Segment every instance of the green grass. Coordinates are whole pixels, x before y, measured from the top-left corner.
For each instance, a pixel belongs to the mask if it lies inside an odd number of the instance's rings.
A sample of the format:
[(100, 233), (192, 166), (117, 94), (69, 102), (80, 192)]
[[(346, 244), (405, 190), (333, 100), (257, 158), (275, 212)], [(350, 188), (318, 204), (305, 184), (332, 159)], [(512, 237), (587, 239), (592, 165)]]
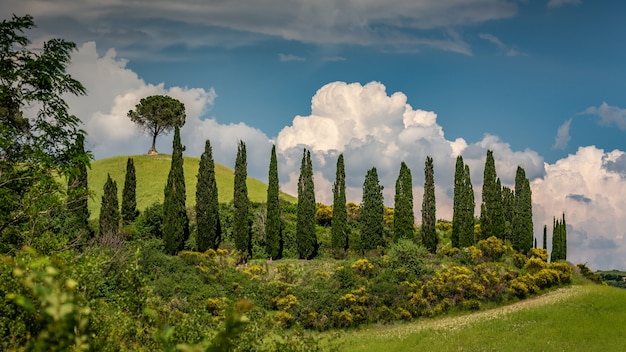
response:
[[(142, 210), (156, 202), (162, 202), (164, 197), (164, 190), (171, 163), (171, 155), (158, 154), (153, 156), (145, 155), (131, 156), (134, 161), (136, 171), (137, 185), (136, 192), (138, 209)], [(89, 188), (93, 195), (89, 202), (89, 209), (92, 218), (98, 217), (103, 188), (108, 172), (117, 183), (119, 199), (121, 200), (128, 156), (117, 156), (109, 158), (93, 161), (88, 174), (88, 182)], [(233, 170), (223, 165), (215, 163), (215, 168), (219, 199), (220, 204), (229, 202), (233, 199), (234, 177)], [(200, 158), (184, 157), (184, 169), (187, 198), (186, 207), (191, 207), (195, 205), (195, 193)], [(247, 181), (249, 199), (254, 202), (265, 202), (267, 195), (267, 185), (260, 181), (249, 177)], [(287, 201), (295, 202), (295, 197), (284, 193), (280, 196)]]
[(425, 319), (412, 323), (389, 326), (377, 326), (349, 332), (342, 336), (340, 344), (342, 351), (357, 351), (361, 352), (374, 351), (623, 351), (626, 332), (626, 290), (597, 285), (587, 284), (560, 289), (545, 295), (511, 305), (471, 314), (433, 319)]

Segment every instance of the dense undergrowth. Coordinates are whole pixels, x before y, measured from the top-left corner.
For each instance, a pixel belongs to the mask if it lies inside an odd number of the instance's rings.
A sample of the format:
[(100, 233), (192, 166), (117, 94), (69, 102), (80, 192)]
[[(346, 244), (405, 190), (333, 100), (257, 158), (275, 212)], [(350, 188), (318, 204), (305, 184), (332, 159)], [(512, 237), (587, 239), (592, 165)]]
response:
[(435, 256), (413, 240), (403, 240), (367, 253), (345, 253), (341, 260), (323, 247), (328, 241), (328, 228), (318, 226), (322, 257), (308, 262), (290, 258), (289, 223), (286, 227), (285, 259), (274, 261), (263, 259), (262, 243), (255, 243), (256, 258), (242, 264), (240, 255), (232, 250), (227, 235), (222, 249), (203, 252), (184, 251), (175, 256), (164, 254), (162, 241), (155, 232), (159, 222), (149, 208), (134, 226), (125, 229), (123, 240), (101, 239), (79, 249), (56, 251), (41, 255), (28, 248), (3, 258), (0, 269), (0, 294), (5, 302), (0, 308), (0, 343), (3, 350), (35, 349), (123, 351), (162, 350), (310, 351), (320, 348), (319, 336), (312, 331), (334, 331), (374, 323), (386, 323), (440, 315), (453, 311), (474, 310), (515, 301), (570, 282), (574, 269), (566, 262), (548, 263), (545, 249), (533, 249), (527, 254), (518, 253), (503, 241), (493, 237), (465, 249), (450, 248), (445, 225), (440, 227), (441, 247)]

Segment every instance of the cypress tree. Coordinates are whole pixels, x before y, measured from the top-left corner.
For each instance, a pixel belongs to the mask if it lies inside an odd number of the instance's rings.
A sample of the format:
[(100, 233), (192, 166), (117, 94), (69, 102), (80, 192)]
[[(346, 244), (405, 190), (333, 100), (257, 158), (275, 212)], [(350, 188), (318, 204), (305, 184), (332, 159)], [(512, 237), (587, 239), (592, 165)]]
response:
[(347, 224), (346, 194), (345, 191), (345, 170), (343, 154), (340, 154), (337, 161), (335, 182), (333, 186), (333, 210), (331, 227), (331, 246), (336, 249), (340, 249), (347, 250), (349, 245), (348, 241)]
[(463, 202), (461, 210), (462, 211), (461, 218), (461, 227), (459, 235), (459, 244), (461, 248), (468, 247), (475, 243), (474, 226), (474, 217), (475, 201), (473, 187), (471, 181), (470, 170), (468, 165), (465, 165), (464, 170), (463, 199), (462, 197)]
[(196, 242), (196, 248), (198, 252), (203, 252), (209, 249), (217, 249), (221, 241), (222, 232), (219, 212), (218, 191), (215, 175), (215, 168), (210, 141), (207, 139), (205, 143), (205, 148), (200, 160), (197, 178), (196, 195), (196, 221), (197, 225)]
[(451, 242), (452, 247), (459, 248), (460, 246), (461, 233), (464, 226), (465, 216), (464, 218), (464, 213), (466, 205), (466, 198), (467, 194), (465, 188), (465, 165), (462, 156), (458, 155), (456, 161), (455, 167), (454, 184), (453, 215), (452, 223)]
[(513, 241), (513, 232), (515, 212), (515, 191), (508, 187), (502, 187), (502, 205), (505, 222), (505, 230), (504, 234), (503, 239)]
[(403, 160), (401, 163), (400, 170), (395, 186), (394, 211), (393, 225), (394, 231), (394, 240), (397, 241), (402, 238), (413, 239), (413, 230), (415, 219), (414, 220), (413, 201), (412, 179), (411, 172)]
[(561, 250), (562, 260), (567, 260), (567, 227), (564, 213), (562, 213), (562, 217), (561, 238)]
[(180, 128), (176, 125), (173, 142), (173, 151), (171, 161), (171, 165), (166, 186), (164, 190), (163, 217), (163, 223), (162, 228), (165, 251), (168, 254), (174, 255), (183, 249), (185, 243), (189, 237), (189, 222), (186, 210), (186, 194), (183, 164), (183, 148), (180, 137)]
[(512, 242), (513, 248), (524, 254), (529, 252), (533, 245), (533, 236), (532, 207), (532, 197), (529, 182), (525, 175), (524, 169), (518, 166), (516, 174), (515, 185), (514, 211), (513, 222), (513, 235)]
[(134, 162), (132, 158), (127, 158), (127, 164), (122, 199), (121, 211), (122, 219), (123, 224), (127, 225), (131, 223), (135, 220), (138, 215), (137, 205), (136, 200), (136, 178)]
[(280, 214), (279, 189), (279, 183), (277, 163), (276, 148), (274, 144), (271, 153), (269, 169), (267, 194), (265, 231), (266, 239), (266, 251), (270, 258), (275, 259), (280, 259), (282, 256), (283, 245), (282, 230)]
[(495, 164), (492, 151), (488, 149), (485, 166), (482, 192), (481, 215), (481, 239), (485, 239), (495, 235), (498, 238), (503, 239), (505, 231), (505, 223), (504, 212), (502, 202), (502, 193), (500, 180), (497, 178)]
[(421, 232), (422, 240), (422, 244), (427, 248), (430, 253), (436, 253), (438, 238), (436, 231), (436, 210), (435, 191), (434, 178), (433, 159), (428, 155), (425, 162), (425, 178), (424, 193), (422, 205), (422, 228)]
[(103, 193), (101, 205), (101, 209), (99, 219), (99, 236), (117, 236), (119, 227), (120, 216), (116, 182), (111, 179), (110, 174), (107, 174), (107, 180), (103, 188)]
[[(76, 170), (68, 178), (68, 192), (66, 200), (66, 206), (69, 213), (70, 222), (66, 231), (76, 233), (78, 236), (87, 235), (91, 236), (88, 224), (89, 217), (88, 200), (89, 193), (88, 186), (88, 182), (87, 165), (90, 163), (80, 162), (76, 166)], [(81, 133), (77, 138), (75, 143), (72, 148), (72, 151), (75, 155), (89, 158), (89, 154), (85, 152), (84, 145), (84, 137)]]
[(234, 194), (233, 199), (234, 205), (233, 236), (236, 249), (246, 256), (250, 256), (252, 248), (251, 237), (251, 231), (249, 217), (249, 203), (247, 185), (247, 164), (246, 147), (244, 142), (240, 140), (238, 147), (235, 166), (234, 185)]
[(361, 234), (360, 239), (360, 246), (363, 251), (373, 249), (384, 245), (383, 238), (383, 232), (384, 226), (383, 222), (384, 212), (384, 201), (382, 192), (383, 186), (379, 184), (377, 169), (374, 167), (367, 172), (363, 187), (363, 197), (360, 215)]
[(547, 251), (547, 225), (544, 225), (543, 234), (543, 249)]
[(561, 221), (555, 218), (553, 220), (553, 231), (552, 244), (551, 261), (567, 260), (567, 239), (565, 218), (564, 213)]
[(298, 202), (297, 213), (296, 236), (297, 246), (300, 259), (312, 259), (317, 255), (318, 247), (318, 243), (315, 231), (315, 214), (316, 208), (313, 176), (312, 163), (309, 151), (305, 149), (303, 154), (298, 185)]

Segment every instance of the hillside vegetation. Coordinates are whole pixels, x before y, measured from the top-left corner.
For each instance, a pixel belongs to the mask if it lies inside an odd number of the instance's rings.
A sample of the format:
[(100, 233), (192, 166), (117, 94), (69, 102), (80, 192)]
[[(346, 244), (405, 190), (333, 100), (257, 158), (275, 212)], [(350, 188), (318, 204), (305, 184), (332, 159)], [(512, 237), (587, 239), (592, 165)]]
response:
[[(164, 154), (157, 155), (132, 155), (136, 170), (137, 184), (136, 193), (138, 210), (142, 210), (157, 202), (163, 202), (164, 190), (171, 164), (171, 156)], [(127, 156), (118, 156), (94, 161), (88, 173), (88, 181), (89, 189), (93, 195), (89, 201), (89, 207), (91, 218), (97, 218), (99, 213), (103, 187), (106, 181), (107, 173), (111, 175), (112, 179), (117, 182), (120, 202), (122, 197), (121, 190), (123, 186), (126, 169)], [(219, 203), (229, 203), (233, 197), (234, 177), (233, 170), (223, 165), (215, 163), (215, 172), (219, 193)], [(188, 209), (196, 204), (195, 193), (199, 163), (200, 159), (193, 157), (184, 157), (184, 169)], [(249, 198), (252, 202), (265, 202), (267, 195), (267, 185), (257, 179), (249, 178), (247, 182)], [(295, 198), (282, 192), (281, 197), (288, 201), (295, 202)]]
[(562, 288), (544, 295), (509, 305), (476, 313), (459, 315), (395, 325), (371, 327), (345, 334), (338, 344), (342, 351), (482, 351), (618, 351), (623, 350), (624, 327), (626, 323), (626, 291), (601, 285), (584, 284)]

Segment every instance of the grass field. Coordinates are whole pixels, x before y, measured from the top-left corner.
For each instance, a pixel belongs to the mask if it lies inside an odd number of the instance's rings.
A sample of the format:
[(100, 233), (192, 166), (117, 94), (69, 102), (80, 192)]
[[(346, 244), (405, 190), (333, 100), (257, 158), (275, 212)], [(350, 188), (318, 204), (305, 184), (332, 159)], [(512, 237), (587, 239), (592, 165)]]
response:
[(626, 351), (626, 290), (592, 284), (584, 284), (562, 288), (544, 295), (510, 305), (470, 314), (432, 319), (425, 319), (412, 323), (387, 326), (375, 326), (345, 333), (340, 340), (340, 350), (365, 352), (370, 351)]
[[(151, 156), (147, 155), (138, 155), (132, 156), (135, 165), (137, 182), (136, 192), (138, 208), (142, 210), (156, 202), (162, 202), (164, 197), (164, 191), (171, 163), (171, 155), (160, 154)], [(108, 173), (117, 183), (119, 199), (121, 200), (128, 156), (118, 156), (110, 158), (93, 161), (88, 172), (88, 182), (89, 188), (93, 195), (89, 202), (89, 209), (92, 218), (98, 217), (103, 188)], [(233, 170), (221, 164), (215, 164), (216, 179), (218, 187), (219, 202), (223, 203), (230, 202), (233, 196), (234, 178)], [(200, 158), (184, 157), (184, 169), (187, 198), (187, 207), (195, 206), (195, 192)], [(247, 182), (249, 199), (255, 202), (265, 202), (267, 195), (267, 185), (256, 179), (248, 178)], [(295, 202), (295, 197), (282, 193), (282, 198), (289, 201)]]

